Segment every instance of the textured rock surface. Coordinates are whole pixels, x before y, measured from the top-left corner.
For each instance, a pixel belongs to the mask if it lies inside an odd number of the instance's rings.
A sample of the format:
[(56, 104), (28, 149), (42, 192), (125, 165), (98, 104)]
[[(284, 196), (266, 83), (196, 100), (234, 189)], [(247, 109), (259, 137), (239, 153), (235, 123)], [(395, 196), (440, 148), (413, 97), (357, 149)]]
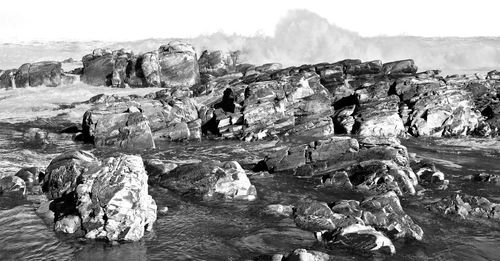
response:
[(160, 185), (183, 195), (197, 198), (208, 199), (220, 198), (231, 199), (254, 200), (257, 194), (255, 188), (250, 182), (245, 172), (236, 161), (221, 162), (208, 162), (193, 164), (181, 165), (160, 178)]
[(148, 177), (144, 168), (143, 162), (141, 156), (125, 155), (118, 157), (113, 157), (103, 160), (102, 167), (88, 173), (87, 172), (82, 183), (78, 185), (76, 192), (77, 200), (77, 208), (82, 220), (82, 226), (86, 233), (86, 238), (102, 238), (112, 241), (117, 240), (136, 241), (142, 238), (145, 230), (151, 230), (156, 218), (156, 203), (148, 193)]

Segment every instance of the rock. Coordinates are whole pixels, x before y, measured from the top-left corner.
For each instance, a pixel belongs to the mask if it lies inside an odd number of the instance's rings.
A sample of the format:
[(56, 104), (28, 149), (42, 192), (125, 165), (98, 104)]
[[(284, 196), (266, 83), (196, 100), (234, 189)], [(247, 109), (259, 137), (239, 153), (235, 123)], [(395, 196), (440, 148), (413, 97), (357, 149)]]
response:
[(150, 184), (156, 184), (163, 175), (167, 175), (171, 170), (175, 169), (178, 165), (173, 163), (165, 163), (165, 164), (161, 161), (157, 159), (153, 159), (149, 160), (145, 160), (144, 163), (145, 169), (147, 173), (148, 177), (148, 182), (150, 182)]
[(42, 62), (32, 63), (29, 68), (29, 85), (32, 87), (40, 86), (43, 85), (49, 87), (55, 87), (61, 85), (62, 81), (61, 76), (63, 72), (62, 67), (60, 62), (48, 61)]
[(15, 69), (11, 69), (9, 70), (1, 71), (0, 74), (0, 88), (9, 89), (15, 89), (16, 87), (15, 77), (16, 75), (17, 70)]
[(379, 60), (373, 60), (375, 61), (371, 61), (357, 64), (351, 64), (347, 66), (346, 70), (346, 74), (350, 74), (356, 76), (366, 74), (376, 74), (382, 71), (382, 62)]
[(160, 186), (164, 187), (185, 196), (190, 196), (207, 200), (217, 198), (251, 200), (256, 199), (256, 192), (255, 188), (250, 182), (245, 172), (236, 161), (221, 162), (206, 162), (195, 164), (191, 164), (181, 165), (174, 169), (167, 175), (163, 175), (160, 179)]
[(282, 69), (282, 64), (278, 63), (268, 63), (260, 66), (255, 67), (255, 71), (262, 72), (269, 72), (278, 70)]
[(160, 75), (160, 65), (158, 59), (158, 52), (149, 52), (142, 55), (137, 63), (140, 64), (141, 68), (144, 78), (145, 83), (144, 86), (146, 87), (150, 87), (154, 86), (159, 87), (161, 86)]
[(390, 239), (388, 238), (382, 233), (376, 230), (372, 227), (359, 224), (354, 224), (347, 227), (340, 229), (336, 233), (327, 232), (322, 234), (321, 237), (323, 240), (333, 244), (338, 245), (359, 251), (380, 251), (392, 254), (396, 253), (395, 247)]
[(30, 63), (27, 63), (20, 66), (15, 75), (15, 83), (16, 87), (21, 88), (25, 88), (30, 86), (30, 77), (29, 79), (30, 74), (29, 73), (31, 65)]
[(212, 51), (204, 50), (198, 60), (199, 69), (201, 73), (209, 74), (217, 77), (222, 76), (232, 71), (234, 71), (238, 63), (239, 51), (233, 52)]
[(148, 177), (144, 168), (143, 162), (140, 156), (126, 155), (116, 157), (111, 157), (104, 160), (101, 167), (94, 169), (86, 174), (81, 184), (79, 184), (76, 190), (77, 204), (77, 209), (82, 221), (82, 226), (86, 233), (86, 238), (105, 239), (112, 241), (122, 240), (129, 241), (139, 241), (143, 236), (145, 230), (150, 231), (156, 219), (156, 203), (148, 193)]
[(144, 149), (155, 148), (155, 144), (153, 139), (153, 135), (147, 117), (141, 112), (134, 112), (112, 113), (106, 112), (102, 114), (98, 112), (87, 111), (84, 116), (82, 125), (83, 131), (83, 135), (91, 142), (98, 147), (109, 146), (114, 146), (131, 149)]
[(112, 53), (106, 50), (96, 49), (93, 53), (87, 55), (82, 58), (83, 66), (83, 73), (81, 78), (82, 82), (90, 85), (99, 86), (109, 86), (112, 84), (112, 80), (115, 62), (115, 58)]
[(24, 180), (19, 177), (15, 176), (7, 176), (0, 179), (0, 195), (15, 195), (24, 196), (26, 191), (26, 185), (24, 181)]
[(60, 232), (70, 234), (77, 232), (81, 230), (81, 220), (79, 216), (71, 215), (64, 217), (56, 222), (54, 228), (56, 232)]
[(69, 151), (61, 154), (52, 160), (45, 171), (45, 175), (43, 183), (43, 190), (47, 195), (49, 199), (57, 199), (68, 195), (72, 195), (78, 185), (82, 175), (89, 170), (98, 166), (100, 162), (91, 153), (83, 151)]
[(42, 202), (38, 207), (35, 212), (44, 222), (45, 224), (51, 228), (54, 226), (55, 218), (55, 212), (50, 209), (50, 205), (51, 205), (53, 201), (44, 201), (46, 202)]
[(31, 186), (37, 184), (38, 184), (39, 180), (40, 171), (39, 168), (35, 167), (26, 167), (21, 169), (14, 175), (18, 177), (19, 177), (24, 181), (27, 186)]
[(485, 197), (473, 196), (465, 194), (457, 194), (459, 193), (443, 198), (439, 201), (427, 206), (429, 210), (440, 214), (458, 217), (462, 219), (485, 220), (492, 220), (496, 221), (500, 220), (500, 208), (499, 204), (493, 203)]
[(272, 204), (271, 205), (267, 205), (262, 211), (262, 213), (273, 216), (284, 217), (291, 217), (293, 213), (293, 207), (292, 205)]
[(27, 142), (31, 143), (34, 145), (41, 145), (48, 144), (50, 143), (49, 138), (49, 133), (46, 131), (39, 128), (29, 128), (29, 129), (24, 132), (26, 133), (23, 133), (23, 139)]
[(376, 228), (385, 232), (392, 238), (408, 238), (418, 240), (422, 240), (423, 236), (423, 231), (421, 227), (414, 223), (411, 217), (406, 214), (402, 208), (398, 196), (392, 191), (383, 194), (366, 198), (366, 199), (361, 202), (360, 207), (364, 210), (362, 218), (365, 224), (373, 226)]
[(361, 222), (364, 222), (354, 217), (348, 216), (342, 214), (334, 213), (327, 204), (323, 202), (313, 201), (304, 201), (306, 202), (301, 202), (294, 208), (293, 217), (296, 224), (301, 229), (313, 232), (317, 236), (316, 232), (319, 232), (327, 230), (331, 231), (340, 228), (344, 227)]
[(282, 259), (284, 261), (326, 261), (330, 260), (330, 256), (328, 254), (321, 252), (312, 250), (300, 249), (295, 249)]
[(407, 60), (402, 60), (386, 63), (383, 64), (382, 68), (382, 72), (387, 75), (408, 74), (414, 74), (417, 72), (418, 68), (412, 59), (405, 59)]
[(476, 182), (481, 182), (495, 184), (500, 184), (500, 175), (494, 174), (486, 173), (482, 172), (484, 173), (477, 173), (473, 175), (468, 175), (462, 178), (465, 180), (468, 180)]
[(159, 50), (158, 59), (160, 67), (160, 78), (161, 86), (169, 88), (182, 87), (190, 87), (199, 82), (199, 70), (196, 53), (193, 47), (187, 43), (177, 41), (173, 41), (166, 45), (160, 47)]

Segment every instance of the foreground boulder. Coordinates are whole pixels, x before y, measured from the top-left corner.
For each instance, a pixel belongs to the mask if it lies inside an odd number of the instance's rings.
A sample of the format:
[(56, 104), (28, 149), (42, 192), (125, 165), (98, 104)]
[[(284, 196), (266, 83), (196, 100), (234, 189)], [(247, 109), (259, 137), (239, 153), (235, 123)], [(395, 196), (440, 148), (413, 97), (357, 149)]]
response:
[(96, 239), (135, 241), (141, 239), (144, 234), (144, 230), (150, 230), (156, 218), (156, 204), (148, 193), (147, 176), (141, 156), (126, 155), (111, 157), (99, 162), (91, 153), (80, 151), (75, 151), (62, 154), (52, 161), (47, 170), (47, 174), (44, 181), (44, 190), (52, 201), (42, 204), (39, 213), (48, 213), (47, 217), (55, 222), (54, 227), (58, 232), (71, 233), (82, 231), (87, 238)]
[(113, 157), (106, 159), (102, 162), (102, 167), (96, 170), (85, 174), (83, 178), (83, 183), (78, 185), (76, 190), (77, 202), (77, 209), (82, 220), (82, 226), (86, 233), (86, 238), (100, 238), (112, 241), (117, 240), (136, 241), (142, 238), (145, 230), (151, 230), (156, 218), (157, 207), (155, 202), (148, 193), (148, 177), (144, 168), (143, 162), (141, 156), (126, 155), (118, 157)]
[(188, 164), (179, 166), (160, 178), (160, 186), (184, 195), (207, 200), (217, 198), (230, 199), (253, 200), (256, 198), (256, 189), (250, 182), (245, 172), (237, 161), (229, 161), (227, 162), (207, 162), (195, 164)]

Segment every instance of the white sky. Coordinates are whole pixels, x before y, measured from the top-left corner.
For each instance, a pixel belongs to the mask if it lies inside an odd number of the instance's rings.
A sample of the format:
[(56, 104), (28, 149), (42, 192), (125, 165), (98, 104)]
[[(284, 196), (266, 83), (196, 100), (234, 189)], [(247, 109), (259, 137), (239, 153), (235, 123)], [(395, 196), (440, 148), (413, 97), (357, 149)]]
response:
[(172, 37), (193, 37), (198, 35), (220, 31), (248, 35), (260, 34), (273, 35), (276, 23), (291, 9), (307, 9), (324, 17), (332, 23), (365, 36), (386, 35), (447, 36), (500, 36), (500, 1), (490, 0), (459, 1), (445, 0), (413, 0), (409, 1), (387, 0), (342, 0), (338, 1), (298, 0), (247, 0), (243, 1), (217, 0), (179, 0), (173, 1), (133, 0), (9, 0), (1, 3), (0, 12), (0, 42), (6, 42), (64, 40), (91, 40), (116, 41)]

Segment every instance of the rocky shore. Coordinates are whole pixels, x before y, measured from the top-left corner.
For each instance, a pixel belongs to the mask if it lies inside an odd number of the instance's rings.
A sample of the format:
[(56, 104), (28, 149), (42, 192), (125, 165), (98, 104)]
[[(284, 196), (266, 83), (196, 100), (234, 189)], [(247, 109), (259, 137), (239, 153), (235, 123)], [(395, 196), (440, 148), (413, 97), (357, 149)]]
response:
[[(82, 115), (81, 124), (58, 126), (59, 131), (72, 135), (74, 141), (92, 145), (93, 151), (76, 150), (62, 153), (43, 168), (24, 168), (0, 179), (0, 195), (16, 197), (36, 197), (37, 214), (56, 232), (91, 239), (101, 239), (113, 242), (138, 241), (153, 230), (157, 215), (168, 210), (160, 209), (148, 191), (152, 188), (166, 189), (184, 199), (197, 202), (258, 201), (260, 190), (253, 177), (260, 175), (285, 175), (316, 182), (318, 189), (329, 189), (346, 196), (342, 199), (328, 202), (307, 199), (287, 204), (271, 204), (260, 211), (276, 219), (289, 218), (305, 233), (312, 234), (324, 248), (317, 252), (317, 246), (305, 245), (288, 253), (265, 253), (247, 260), (330, 260), (334, 249), (350, 249), (355, 254), (392, 255), (405, 245), (425, 240), (426, 232), (415, 218), (402, 207), (401, 200), (419, 201), (429, 214), (470, 222), (480, 222), (490, 226), (498, 226), (500, 206), (492, 199), (450, 190), (448, 196), (434, 202), (423, 201), (421, 195), (430, 191), (447, 191), (450, 184), (448, 174), (440, 171), (432, 161), (423, 160), (406, 149), (399, 139), (470, 137), (495, 138), (500, 132), (500, 97), (497, 92), (500, 87), (500, 71), (491, 71), (486, 74), (441, 76), (438, 70), (420, 72), (412, 59), (388, 62), (349, 60), (283, 68), (279, 63), (256, 65), (240, 63), (239, 52), (203, 51), (199, 58), (195, 49), (188, 43), (175, 41), (144, 54), (135, 54), (131, 51), (97, 49), (82, 58), (83, 67), (65, 73), (60, 62), (40, 62), (22, 65), (19, 69), (1, 71), (0, 87), (5, 89), (44, 86), (54, 87), (80, 82), (90, 85), (123, 88), (160, 87), (164, 89), (141, 96), (97, 95), (88, 100), (68, 105), (71, 109), (85, 103), (87, 109)], [(140, 156), (142, 151), (158, 150), (158, 142), (197, 142), (201, 140), (238, 140), (242, 142), (266, 141), (275, 145), (261, 159), (242, 162), (205, 160), (195, 163), (176, 164)], [(25, 138), (38, 144), (49, 144), (50, 131), (41, 129), (26, 130)], [(498, 183), (498, 175), (485, 173), (463, 177), (465, 182)], [(113, 150), (114, 156), (100, 157), (99, 150)]]

